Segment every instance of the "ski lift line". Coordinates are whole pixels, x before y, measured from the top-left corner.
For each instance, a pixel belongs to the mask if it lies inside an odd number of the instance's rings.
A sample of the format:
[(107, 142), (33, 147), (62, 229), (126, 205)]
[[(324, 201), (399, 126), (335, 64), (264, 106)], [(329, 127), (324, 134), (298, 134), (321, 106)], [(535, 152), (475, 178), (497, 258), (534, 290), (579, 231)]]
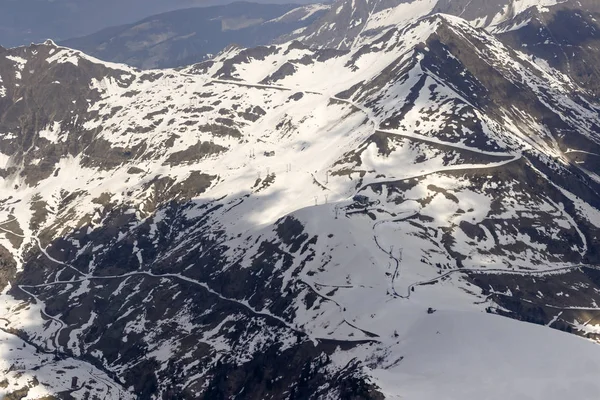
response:
[[(445, 141), (439, 139), (413, 133), (392, 131), (381, 129), (379, 121), (376, 121), (372, 112), (361, 105), (351, 100), (340, 98), (334, 95), (329, 95), (313, 90), (304, 90), (303, 92), (329, 97), (330, 99), (348, 104), (354, 107), (365, 114), (374, 127), (374, 132), (380, 132), (407, 137), (440, 145), (457, 148), (458, 149), (477, 153), (491, 156), (504, 157), (516, 157), (518, 154), (508, 153), (493, 152), (481, 150), (464, 145)], [(213, 79), (209, 79), (210, 82), (238, 85), (238, 86), (253, 87), (268, 89), (285, 90), (290, 91), (298, 89), (274, 85), (254, 84), (242, 81), (227, 80)]]
[[(521, 158), (521, 154), (489, 152), (473, 148), (460, 144), (455, 144), (450, 142), (446, 142), (435, 138), (430, 138), (422, 135), (394, 132), (379, 129), (379, 123), (374, 120), (372, 113), (362, 106), (350, 100), (339, 98), (335, 96), (329, 96), (329, 98), (335, 100), (346, 103), (353, 106), (365, 114), (374, 127), (375, 132), (379, 131), (386, 133), (394, 134), (408, 137), (441, 145), (458, 148), (462, 150), (469, 151), (486, 155), (502, 157), (512, 157), (512, 159), (498, 163), (482, 165), (481, 168), (490, 168), (500, 166), (517, 160)], [(292, 90), (289, 88), (285, 88), (280, 86), (264, 85), (257, 85), (236, 81), (216, 80), (220, 83), (226, 83), (244, 86), (249, 86), (276, 89), (285, 89)], [(410, 179), (444, 171), (452, 170), (469, 169), (475, 168), (472, 166), (457, 166), (463, 168), (450, 168), (454, 166), (450, 166), (443, 169), (423, 174), (413, 177), (401, 180)], [(369, 186), (374, 183), (368, 183), (358, 190), (357, 193)], [(313, 174), (313, 178), (321, 185), (324, 186), (316, 179)], [(378, 184), (383, 182), (373, 182)], [(324, 95), (322, 92), (318, 94)]]
[[(497, 163), (486, 164), (478, 168), (491, 168), (501, 166), (517, 160), (521, 158), (522, 154), (492, 152), (480, 150), (465, 145), (448, 142), (438, 139), (412, 133), (404, 132), (399, 132), (380, 129), (380, 123), (374, 117), (372, 112), (368, 110), (363, 106), (353, 101), (335, 96), (328, 96), (330, 99), (349, 104), (365, 114), (373, 126), (374, 132), (379, 132), (397, 135), (441, 145), (490, 156), (503, 157), (512, 157), (511, 159)], [(269, 85), (253, 84), (241, 81), (219, 80), (209, 80), (218, 83), (223, 83), (250, 87), (254, 87), (283, 90), (296, 90), (280, 86)], [(464, 165), (466, 166), (449, 166), (445, 168), (411, 177), (405, 178), (397, 181), (416, 178), (440, 172), (455, 170), (472, 169), (477, 167)], [(358, 193), (367, 187), (373, 184), (379, 184), (393, 181), (378, 181), (363, 185), (356, 193)], [(313, 175), (316, 182), (330, 190), (330, 189), (320, 183)], [(318, 92), (313, 93), (326, 96), (325, 94)]]

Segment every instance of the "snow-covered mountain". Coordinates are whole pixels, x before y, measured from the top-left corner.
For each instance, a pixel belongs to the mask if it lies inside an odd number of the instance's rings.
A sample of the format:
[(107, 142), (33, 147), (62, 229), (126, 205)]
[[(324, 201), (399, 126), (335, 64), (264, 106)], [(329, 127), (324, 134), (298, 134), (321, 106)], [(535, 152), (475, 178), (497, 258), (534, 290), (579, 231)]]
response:
[[(59, 398), (354, 399), (561, 399), (568, 395), (594, 399), (600, 388), (599, 310), (600, 204), (600, 108), (595, 87), (578, 78), (573, 65), (549, 59), (570, 47), (571, 32), (554, 30), (551, 15), (580, 14), (591, 40), (576, 54), (593, 57), (597, 11), (584, 5), (550, 3), (532, 10), (516, 0), (493, 14), (441, 15), (417, 1), (386, 6), (390, 17), (376, 29), (370, 25), (379, 12), (366, 3), (369, 18), (357, 32), (350, 17), (334, 30), (325, 14), (320, 34), (311, 26), (299, 40), (248, 49), (230, 47), (210, 61), (177, 70), (141, 70), (101, 61), (53, 42), (0, 51), (0, 249), (1, 365), (0, 394), (26, 393), (31, 399), (53, 394)], [(535, 41), (527, 31), (543, 21), (555, 43)], [(358, 2), (333, 4), (332, 11), (362, 10)], [(327, 39), (326, 30), (346, 33), (343, 38)], [(594, 60), (578, 60), (580, 67)]]

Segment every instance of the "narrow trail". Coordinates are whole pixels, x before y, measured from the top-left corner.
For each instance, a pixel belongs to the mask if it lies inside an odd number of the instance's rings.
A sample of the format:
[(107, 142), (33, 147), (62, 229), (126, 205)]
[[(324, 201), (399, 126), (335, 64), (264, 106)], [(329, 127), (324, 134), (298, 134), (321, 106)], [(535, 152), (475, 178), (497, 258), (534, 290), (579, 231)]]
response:
[[(521, 153), (495, 152), (482, 150), (459, 143), (446, 142), (438, 138), (412, 133), (381, 129), (381, 125), (373, 112), (362, 105), (351, 100), (338, 97), (334, 95), (328, 95), (318, 91), (311, 91), (276, 85), (256, 84), (240, 81), (217, 79), (208, 79), (210, 83), (229, 84), (247, 87), (287, 91), (297, 91), (326, 96), (331, 100), (347, 104), (366, 115), (367, 119), (372, 126), (372, 134), (379, 132), (452, 148), (459, 150), (492, 157), (505, 158), (501, 161), (479, 164), (452, 165), (402, 178), (384, 178), (365, 183), (354, 193), (356, 194), (373, 185), (380, 184), (391, 184), (435, 174), (440, 173), (458, 171), (491, 169), (503, 166), (518, 161), (523, 157)], [(395, 286), (401, 275), (401, 260), (390, 252), (382, 247), (378, 240), (375, 230), (378, 224), (399, 221), (395, 219), (380, 221), (374, 225), (374, 240), (378, 248), (390, 257), (391, 261), (395, 266), (391, 282), (392, 293), (395, 297), (408, 299), (414, 287), (428, 282), (416, 282), (408, 286), (408, 292), (405, 296), (397, 293)], [(434, 282), (453, 273), (467, 270), (455, 270), (430, 280)], [(317, 183), (325, 189), (330, 190), (327, 186), (317, 181)], [(340, 308), (344, 308), (332, 299), (327, 299), (335, 302)], [(507, 269), (505, 273), (511, 273)], [(320, 294), (313, 288), (316, 294)]]
[[(267, 319), (273, 320), (285, 326), (290, 330), (300, 335), (307, 337), (316, 346), (320, 340), (330, 340), (330, 338), (324, 338), (316, 337), (307, 332), (300, 327), (293, 325), (282, 318), (269, 312), (255, 309), (245, 301), (229, 298), (214, 290), (207, 284), (193, 279), (180, 274), (156, 274), (146, 271), (140, 271), (132, 272), (120, 275), (96, 276), (83, 273), (71, 265), (55, 259), (48, 254), (42, 247), (37, 237), (34, 238), (43, 254), (51, 261), (69, 268), (80, 274), (84, 278), (66, 281), (57, 281), (34, 285), (18, 285), (19, 288), (41, 304), (44, 304), (41, 300), (27, 289), (34, 289), (60, 285), (69, 285), (94, 280), (111, 280), (116, 279), (120, 280), (135, 276), (145, 276), (158, 279), (177, 279), (200, 287), (224, 301), (236, 304), (244, 308), (254, 315)], [(64, 323), (56, 317), (49, 315), (44, 309), (42, 314), (60, 324), (59, 330), (55, 333), (54, 344), (56, 349), (60, 350), (59, 338), (60, 334), (65, 327)], [(374, 338), (378, 335), (356, 326), (350, 322), (346, 320), (347, 324), (360, 331), (370, 338)], [(317, 295), (327, 297), (322, 295), (312, 286), (304, 282), (314, 290)], [(333, 300), (328, 297), (327, 300)], [(366, 339), (359, 339), (363, 341)]]
[(391, 178), (393, 179), (386, 178), (369, 182), (361, 186), (357, 193), (371, 186), (381, 184), (394, 184), (405, 181), (424, 177), (440, 173), (458, 171), (481, 170), (497, 168), (520, 160), (522, 157), (519, 153), (511, 159), (495, 163), (481, 164), (471, 164), (453, 165), (428, 171), (402, 178)]
[[(74, 269), (81, 274), (84, 278), (67, 281), (57, 281), (34, 285), (18, 285), (19, 288), (41, 303), (44, 304), (39, 298), (24, 288), (33, 289), (61, 285), (69, 285), (94, 280), (103, 280), (124, 279), (135, 276), (145, 276), (158, 279), (175, 279), (199, 286), (224, 301), (237, 304), (249, 311), (254, 315), (268, 319), (274, 320), (296, 333), (306, 337), (317, 346), (319, 340), (329, 340), (329, 338), (314, 337), (299, 327), (291, 324), (282, 318), (266, 311), (258, 310), (248, 304), (247, 302), (226, 297), (209, 287), (206, 283), (198, 281), (180, 274), (156, 274), (146, 271), (140, 271), (132, 272), (120, 275), (96, 276), (84, 274), (69, 265), (61, 262), (60, 264)], [(55, 344), (58, 349), (58, 337), (64, 326), (61, 321), (54, 317), (48, 314), (44, 310), (44, 315), (53, 320), (62, 324), (61, 327), (55, 336)], [(350, 326), (361, 331), (366, 335), (370, 337), (378, 337), (374, 333), (367, 331), (354, 325), (350, 322), (346, 321)], [(316, 294), (326, 298), (331, 301), (333, 300), (322, 295), (312, 286), (304, 282), (314, 290)], [(49, 258), (51, 261), (56, 262), (56, 260)]]
[(373, 226), (373, 235), (376, 246), (389, 257), (394, 266), (394, 271), (392, 275), (391, 284), (392, 293), (394, 297), (405, 299), (409, 299), (415, 287), (419, 286), (432, 284), (449, 277), (454, 274), (505, 274), (527, 276), (541, 276), (568, 272), (584, 268), (600, 270), (600, 267), (584, 265), (577, 265), (537, 271), (528, 271), (508, 269), (463, 268), (459, 268), (448, 270), (436, 277), (427, 280), (419, 281), (410, 284), (405, 295), (400, 294), (396, 290), (396, 283), (400, 277), (401, 273), (401, 269), (402, 259), (394, 255), (392, 251), (384, 248), (381, 244), (376, 233), (377, 227), (383, 224), (401, 222), (411, 218), (419, 213), (418, 209), (408, 215), (387, 220), (378, 221)]
[[(541, 276), (565, 273), (586, 268), (600, 270), (600, 267), (579, 265), (563, 267), (558, 268), (538, 271), (527, 271), (503, 269), (487, 269), (459, 268), (450, 270), (434, 278), (422, 281), (415, 282), (408, 286), (406, 296), (398, 295), (397, 297), (405, 298), (408, 299), (414, 288), (418, 286), (429, 285), (449, 277), (454, 274), (468, 274), (477, 275), (502, 274), (528, 276)], [(572, 308), (572, 309), (595, 310), (600, 310), (595, 308)], [(563, 307), (556, 307), (548, 305), (546, 306), (563, 309), (570, 309)], [(502, 293), (494, 293), (498, 295)]]
[[(412, 139), (495, 157), (511, 157), (510, 159), (499, 162), (482, 165), (452, 165), (401, 179), (387, 180), (379, 180), (363, 185), (356, 193), (373, 184), (389, 183), (421, 177), (441, 172), (482, 168), (494, 168), (517, 160), (522, 156), (512, 154), (491, 152), (475, 149), (461, 144), (445, 142), (439, 139), (406, 132), (399, 132), (380, 129), (380, 124), (372, 111), (354, 101), (324, 94), (317, 91), (308, 91), (276, 85), (258, 84), (241, 81), (218, 79), (210, 79), (206, 82), (213, 84), (227, 84), (253, 88), (287, 91), (300, 91), (328, 97), (331, 100), (347, 104), (366, 115), (367, 119), (372, 126), (372, 134), (379, 132), (401, 136)], [(315, 345), (320, 338), (313, 337), (302, 329), (289, 323), (282, 318), (265, 311), (255, 309), (246, 302), (226, 297), (212, 289), (206, 284), (179, 274), (156, 274), (144, 271), (110, 276), (92, 276), (81, 271), (69, 264), (53, 258), (41, 244), (39, 238), (34, 237), (37, 246), (47, 259), (57, 264), (68, 268), (83, 278), (78, 280), (52, 282), (39, 285), (29, 286), (21, 285), (19, 288), (36, 300), (41, 301), (27, 289), (33, 289), (57, 285), (70, 284), (91, 280), (125, 279), (132, 276), (145, 276), (155, 278), (167, 278), (180, 280), (200, 287), (224, 301), (231, 302), (243, 307), (254, 315), (273, 320), (285, 326), (292, 331), (308, 337)], [(400, 279), (401, 267), (401, 261), (390, 252), (384, 249), (379, 242), (375, 232), (374, 237), (377, 246), (390, 257), (395, 266), (391, 285), (394, 296), (406, 298), (410, 297), (410, 286), (408, 296), (401, 296), (395, 289), (396, 281)], [(44, 310), (44, 315), (58, 323), (60, 327), (54, 338), (54, 345), (58, 350), (60, 346), (59, 337), (65, 325), (58, 318), (48, 315)], [(310, 283), (304, 282), (315, 293), (326, 300), (334, 302), (340, 309), (343, 315), (345, 307), (333, 299), (322, 294)], [(344, 321), (350, 326), (362, 332), (367, 336), (373, 338), (378, 336), (374, 333), (358, 327), (344, 317)], [(324, 189), (330, 190), (326, 186), (320, 183)], [(393, 222), (391, 221), (380, 221), (380, 223)], [(376, 226), (372, 227), (376, 231)]]
[[(34, 285), (17, 285), (17, 287), (39, 304), (42, 315), (59, 325), (52, 339), (55, 350), (59, 351), (65, 347), (61, 345), (59, 340), (67, 325), (57, 315), (53, 316), (46, 311), (44, 302), (34, 293), (36, 289), (101, 280), (124, 280), (131, 277), (140, 276), (155, 279), (171, 279), (199, 287), (221, 300), (239, 306), (254, 316), (273, 321), (277, 325), (284, 326), (291, 331), (309, 339), (316, 345), (323, 340), (332, 340), (314, 336), (309, 332), (277, 315), (255, 308), (246, 301), (227, 297), (211, 288), (208, 284), (177, 273), (158, 274), (148, 271), (137, 271), (118, 275), (96, 276), (79, 270), (67, 262), (61, 261), (50, 255), (37, 236), (31, 237), (44, 256), (51, 262), (64, 267), (74, 272), (79, 277), (68, 281), (57, 281)], [(493, 157), (508, 159), (482, 164), (452, 165), (398, 179), (378, 179), (364, 184), (355, 192), (358, 193), (375, 184), (391, 184), (445, 172), (492, 169), (516, 162), (522, 158), (521, 154), (494, 152), (480, 150), (458, 143), (451, 143), (435, 138), (408, 132), (400, 132), (380, 129), (380, 125), (372, 111), (351, 100), (343, 99), (314, 91), (310, 91), (273, 85), (255, 84), (239, 81), (212, 79), (211, 83), (236, 85), (251, 88), (310, 93), (317, 95), (326, 96), (330, 99), (350, 105), (367, 116), (368, 123), (372, 125), (372, 133), (378, 132), (405, 137), (410, 139)], [(542, 271), (518, 271), (503, 269), (452, 269), (431, 279), (411, 283), (406, 288), (406, 294), (397, 293), (396, 287), (402, 278), (402, 258), (390, 249), (385, 249), (376, 229), (385, 224), (397, 223), (411, 218), (418, 214), (418, 210), (387, 220), (378, 221), (372, 226), (373, 239), (377, 247), (388, 256), (394, 272), (391, 277), (391, 290), (394, 297), (408, 300), (415, 287), (434, 283), (457, 274), (485, 274), (496, 273), (534, 276), (571, 271), (582, 268), (582, 266), (574, 266)], [(315, 285), (325, 286), (315, 282), (311, 283), (306, 280), (300, 280), (321, 298), (335, 304), (339, 307), (344, 322), (351, 327), (360, 331), (374, 342), (379, 342), (377, 334), (357, 326), (347, 318), (345, 306), (331, 297), (321, 293)], [(2, 227), (15, 219), (0, 223), (0, 230), (8, 234), (27, 239), (27, 237), (8, 230)], [(106, 386), (109, 395), (112, 387), (121, 394), (119, 386), (99, 378)], [(313, 176), (316, 182), (327, 190), (332, 190), (320, 182)], [(351, 47), (355, 45), (362, 34), (361, 30)], [(363, 28), (367, 26), (371, 17), (372, 9)], [(600, 310), (589, 308), (572, 308), (580, 310)], [(350, 288), (354, 286), (336, 286)], [(356, 341), (365, 341), (363, 338)], [(342, 340), (348, 342), (352, 340)]]
[(395, 286), (396, 286), (396, 281), (400, 275), (401, 262), (402, 260), (394, 255), (392, 249), (388, 250), (384, 249), (384, 248), (379, 241), (376, 231), (378, 226), (387, 223), (395, 223), (407, 220), (418, 214), (417, 209), (415, 211), (406, 216), (400, 218), (396, 218), (389, 220), (385, 220), (376, 222), (373, 226), (373, 235), (374, 241), (376, 245), (379, 249), (390, 257), (391, 261), (394, 265), (394, 271), (392, 275), (391, 282), (391, 288), (393, 296), (395, 297), (407, 299), (410, 297), (410, 290), (407, 296), (403, 296), (397, 293)]
[[(70, 269), (82, 278), (65, 281), (57, 281), (36, 285), (17, 285), (15, 286), (32, 298), (34, 301), (42, 306), (40, 311), (44, 316), (58, 324), (58, 329), (54, 334), (52, 339), (54, 351), (64, 353), (59, 340), (62, 332), (66, 327), (63, 321), (56, 316), (51, 315), (45, 310), (44, 303), (39, 297), (32, 293), (31, 289), (36, 289), (59, 285), (70, 285), (92, 280), (101, 280), (124, 279), (134, 276), (145, 276), (160, 279), (164, 278), (177, 279), (200, 287), (224, 301), (231, 302), (241, 306), (255, 315), (266, 319), (275, 320), (278, 324), (282, 324), (292, 331), (311, 340), (316, 347), (319, 340), (326, 340), (329, 338), (315, 338), (300, 328), (289, 323), (282, 318), (268, 312), (256, 310), (246, 302), (226, 297), (212, 289), (206, 284), (178, 274), (156, 274), (144, 271), (127, 273), (128, 274), (105, 276), (95, 276), (82, 272), (70, 264), (59, 260), (51, 256), (48, 252), (42, 245), (39, 237), (32, 237), (42, 254), (50, 261), (54, 263)], [(13, 221), (3, 221), (0, 225), (4, 225)], [(8, 233), (16, 235), (14, 232), (6, 231)], [(19, 236), (24, 238), (23, 234)]]
[[(369, 338), (371, 338), (366, 340), (379, 342), (379, 340), (373, 340), (372, 338), (379, 338), (379, 335), (375, 333), (359, 327), (348, 319), (345, 314), (346, 314), (346, 307), (334, 299), (328, 296), (323, 294), (313, 286), (315, 285), (310, 283), (305, 279), (303, 279), (300, 281), (310, 288), (316, 295), (320, 297), (326, 301), (332, 302), (338, 306), (342, 315), (343, 322), (355, 329), (361, 332)], [(365, 339), (359, 339), (362, 341)]]
[(33, 238), (36, 243), (37, 246), (43, 255), (49, 260), (55, 263), (66, 267), (70, 269), (76, 273), (85, 277), (89, 277), (90, 275), (83, 272), (82, 272), (76, 268), (69, 264), (56, 259), (49, 255), (46, 249), (42, 247), (40, 240), (38, 237), (34, 236)]
[(264, 84), (255, 84), (242, 81), (229, 80), (219, 79), (211, 79), (208, 81), (212, 83), (225, 84), (231, 84), (244, 87), (256, 88), (265, 89), (270, 89), (284, 91), (293, 91), (295, 90), (301, 92), (303, 91), (298, 89), (298, 90), (291, 88), (283, 86), (272, 85)]
[[(377, 184), (391, 184), (435, 174), (440, 173), (456, 171), (474, 170), (480, 170), (496, 168), (518, 161), (522, 158), (522, 154), (518, 153), (497, 152), (493, 152), (481, 150), (467, 146), (461, 143), (453, 143), (444, 141), (437, 138), (422, 135), (414, 133), (393, 131), (380, 129), (380, 125), (376, 118), (371, 111), (360, 105), (350, 100), (343, 99), (336, 97), (331, 98), (351, 105), (366, 114), (369, 120), (374, 126), (374, 132), (379, 132), (408, 138), (433, 144), (457, 149), (463, 151), (494, 157), (509, 158), (501, 161), (483, 164), (474, 164), (452, 165), (402, 178), (398, 179), (382, 179), (366, 183), (359, 188), (356, 193), (358, 193), (371, 186)], [(377, 237), (376, 228), (379, 224), (394, 222), (400, 222), (401, 220), (410, 218), (418, 213), (416, 210), (412, 215), (400, 218), (395, 218), (378, 222), (373, 226), (374, 240), (377, 247), (389, 257), (394, 266), (394, 272), (391, 279), (391, 289), (394, 297), (405, 299), (409, 299), (414, 287), (425, 284), (434, 282), (455, 272), (463, 271), (465, 270), (458, 270), (449, 272), (429, 281), (412, 283), (408, 287), (406, 296), (399, 294), (396, 290), (396, 282), (401, 278), (401, 259), (382, 247)], [(504, 271), (508, 273), (511, 271)]]
[(378, 129), (377, 132), (379, 132), (396, 136), (400, 136), (420, 141), (442, 146), (454, 148), (463, 151), (471, 152), (483, 155), (494, 157), (514, 157), (515, 154), (503, 152), (497, 152), (481, 150), (465, 145), (461, 143), (456, 143), (444, 141), (438, 138), (434, 137), (427, 136), (406, 131), (398, 132), (400, 131), (394, 131)]
[[(65, 327), (64, 322), (57, 317), (51, 315), (47, 313), (44, 307), (41, 307), (40, 310), (42, 314), (59, 325), (58, 329), (55, 333), (53, 339), (53, 344), (56, 352), (61, 351), (61, 348), (59, 342), (59, 338), (62, 331)], [(16, 285), (19, 289), (34, 299), (36, 303), (41, 304), (39, 305), (44, 305), (45, 303), (41, 301), (38, 297), (29, 291), (25, 289), (23, 285)]]
[(580, 153), (595, 156), (600, 157), (600, 154), (598, 154), (582, 150), (579, 150), (569, 149), (563, 153), (567, 154), (574, 153)]
[[(85, 364), (86, 369), (89, 368), (87, 371), (93, 378), (100, 382), (107, 388), (103, 398), (106, 399), (111, 399), (116, 397), (110, 397), (110, 395), (113, 391), (117, 393), (117, 398), (120, 399), (131, 398), (131, 393), (126, 392), (119, 384), (111, 380), (110, 373), (111, 371), (104, 370), (91, 364), (86, 360), (80, 357), (68, 355), (64, 353), (57, 352), (56, 350), (48, 350), (36, 343), (26, 336), (21, 336), (17, 335), (13, 332), (5, 328), (10, 325), (10, 321), (4, 318), (0, 318), (0, 320), (6, 322), (6, 327), (0, 327), (0, 332), (16, 337), (23, 342), (35, 348), (37, 352), (49, 355), (58, 356), (64, 359), (68, 358), (79, 361)], [(49, 364), (53, 364), (57, 360), (52, 360), (35, 366), (38, 369)], [(106, 374), (107, 379), (95, 373), (96, 369)], [(76, 391), (80, 389), (85, 386), (80, 386)]]
[(2, 226), (15, 221), (18, 219), (14, 218), (13, 219), (2, 222), (0, 222), (0, 226)]
[(1, 231), (19, 238), (25, 238), (25, 236), (21, 234), (18, 234), (14, 232), (4, 228), (0, 226), (0, 231)]
[[(545, 307), (557, 310), (566, 311), (600, 311), (600, 307), (587, 307), (565, 306), (557, 306), (549, 304), (543, 304), (537, 303), (527, 299), (519, 298), (517, 300), (530, 304), (538, 306)], [(514, 299), (514, 297), (505, 293), (499, 292), (493, 292), (486, 297), (486, 301), (493, 296), (498, 296), (509, 297)], [(579, 268), (592, 268), (592, 267), (585, 266)], [(594, 269), (600, 270), (600, 268), (594, 267), (593, 268)]]
[(505, 162), (511, 162), (521, 157), (520, 153), (495, 152), (482, 150), (459, 143), (454, 143), (441, 140), (441, 139), (404, 131), (385, 130), (380, 128), (380, 123), (373, 112), (360, 104), (348, 99), (341, 98), (334, 95), (330, 95), (317, 91), (276, 85), (256, 84), (240, 81), (217, 79), (209, 79), (209, 82), (215, 83), (236, 85), (238, 86), (287, 91), (294, 91), (314, 94), (328, 97), (331, 100), (341, 102), (349, 105), (366, 115), (367, 118), (373, 126), (373, 133), (379, 132), (394, 135), (401, 136), (442, 146), (455, 148), (463, 151), (467, 151), (488, 156), (497, 157), (509, 157), (512, 159)]

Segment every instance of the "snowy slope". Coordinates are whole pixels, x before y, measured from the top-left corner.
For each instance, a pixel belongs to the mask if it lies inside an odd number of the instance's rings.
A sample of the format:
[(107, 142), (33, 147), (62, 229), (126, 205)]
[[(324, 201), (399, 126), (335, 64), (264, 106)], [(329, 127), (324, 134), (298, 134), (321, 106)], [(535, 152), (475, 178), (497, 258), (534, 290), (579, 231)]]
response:
[(566, 340), (566, 334), (523, 323), (516, 323), (482, 314), (472, 314), (464, 312), (447, 312), (441, 311), (429, 316), (421, 316), (419, 321), (414, 323), (407, 335), (410, 339), (397, 344), (394, 349), (405, 356), (396, 366), (373, 372), (388, 398), (428, 399), (504, 399), (508, 398), (537, 399), (559, 399), (572, 395), (584, 398), (593, 398), (599, 388), (596, 381), (599, 371), (597, 346), (583, 340)]
[(421, 18), (438, 13), (442, 13), (460, 17), (470, 22), (473, 26), (494, 31), (497, 26), (535, 9), (541, 12), (546, 12), (550, 7), (569, 2), (569, 0), (503, 0), (494, 2), (465, 0), (346, 0), (336, 2), (329, 12), (311, 25), (289, 35), (285, 35), (284, 39), (297, 39), (313, 46), (330, 48), (347, 49), (355, 46), (359, 43), (366, 43), (392, 27), (403, 27), (416, 21)]

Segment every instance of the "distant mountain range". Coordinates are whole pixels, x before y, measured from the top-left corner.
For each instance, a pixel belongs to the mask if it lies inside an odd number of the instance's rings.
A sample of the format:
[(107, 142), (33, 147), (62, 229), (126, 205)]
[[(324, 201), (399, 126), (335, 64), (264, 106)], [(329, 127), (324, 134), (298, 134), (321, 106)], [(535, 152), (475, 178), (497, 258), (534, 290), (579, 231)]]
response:
[(153, 16), (133, 24), (109, 28), (89, 36), (63, 41), (62, 45), (80, 50), (104, 60), (123, 63), (141, 68), (156, 68), (177, 67), (202, 61), (217, 53), (230, 44), (236, 44), (242, 47), (251, 47), (270, 43), (279, 37), (310, 25), (320, 18), (330, 7), (318, 4), (309, 6), (265, 4), (238, 2), (229, 5), (178, 10)]
[[(194, 7), (203, 7), (228, 4), (231, 0), (0, 0), (0, 46), (11, 47), (41, 42), (47, 39), (59, 41), (91, 34), (109, 27), (132, 23), (149, 16), (179, 9)], [(278, 0), (266, 0), (262, 3), (272, 3)], [(307, 1), (296, 0), (295, 3), (307, 3)]]
[(89, 34), (107, 27), (132, 22), (154, 14), (199, 4), (191, 0), (176, 0), (172, 1), (154, 0), (106, 0), (102, 1), (62, 0), (0, 0), (0, 46), (9, 47), (41, 42), (47, 39), (62, 40), (73, 37)]

